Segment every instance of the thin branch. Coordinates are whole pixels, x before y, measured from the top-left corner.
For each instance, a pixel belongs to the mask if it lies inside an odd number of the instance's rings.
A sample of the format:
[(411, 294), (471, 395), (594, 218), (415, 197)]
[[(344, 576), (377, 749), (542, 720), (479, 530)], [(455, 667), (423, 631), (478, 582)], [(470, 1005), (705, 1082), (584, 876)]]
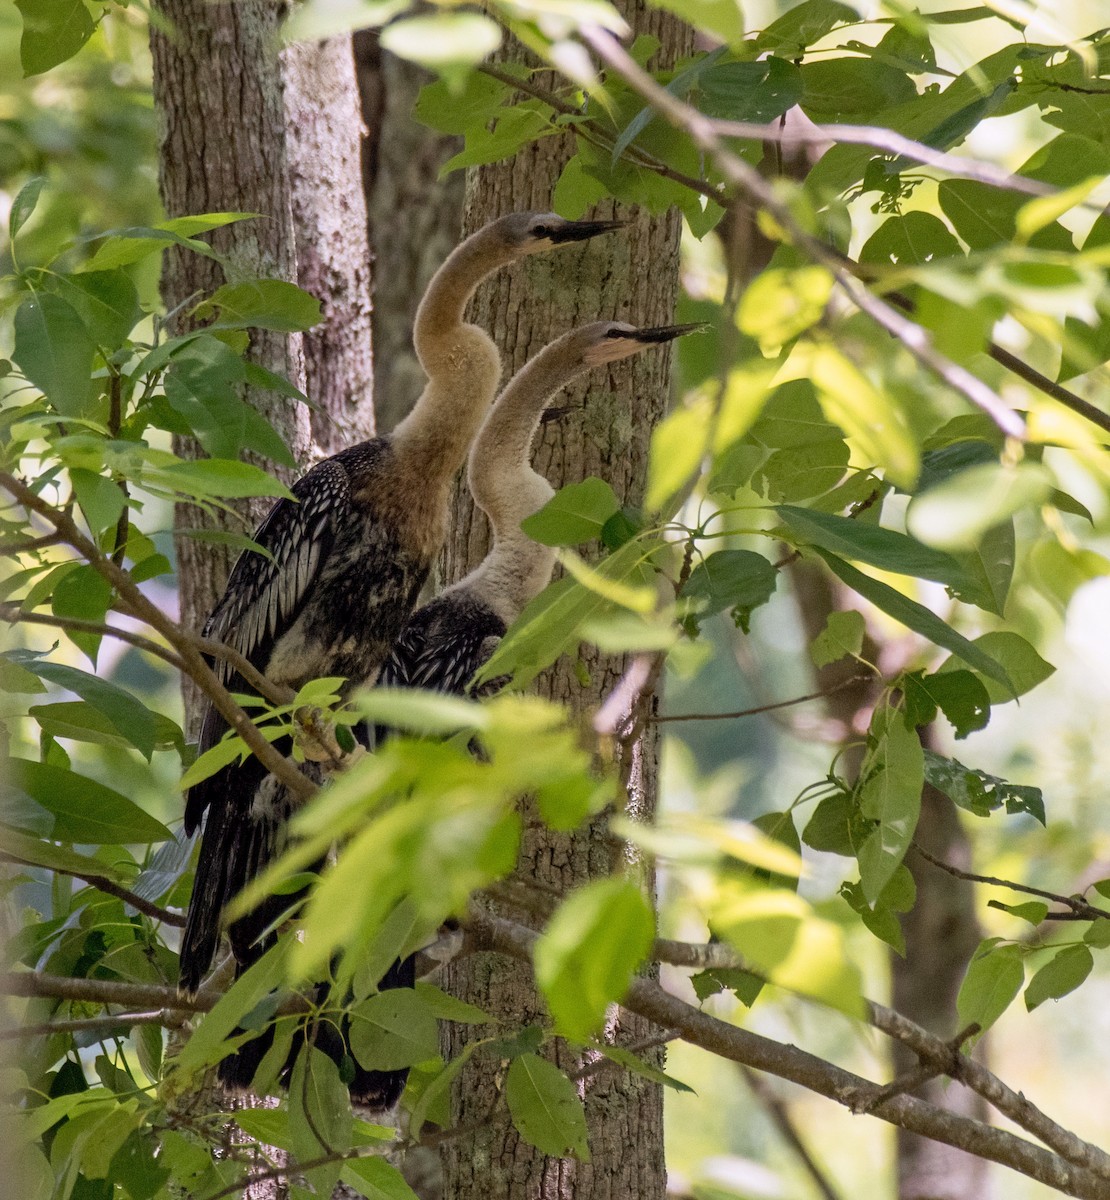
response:
[(1014, 174), (993, 164), (937, 150), (890, 130), (876, 127), (852, 125), (816, 125), (804, 128), (792, 127), (784, 130), (779, 123), (765, 124), (716, 119), (709, 122), (717, 133), (723, 136), (782, 143), (820, 145), (831, 143), (841, 143), (869, 146), (890, 155), (907, 158), (955, 176), (984, 183), (997, 188), (1021, 193), (1034, 197), (1056, 196), (1061, 190), (1043, 182)]
[(928, 863), (954, 877), (966, 881), (1001, 887), (1024, 894), (1034, 895), (1067, 906), (1077, 920), (1096, 920), (1110, 917), (1110, 912), (1093, 905), (1077, 896), (1065, 896), (1029, 885), (994, 877), (968, 872), (953, 866), (935, 857), (913, 840), (910, 847)]
[(61, 535), (55, 531), (41, 536), (13, 541), (0, 542), (0, 554), (11, 556), (27, 553), (59, 544), (62, 540)]
[(650, 718), (650, 723), (659, 723), (685, 721), (725, 720), (739, 719), (797, 705), (814, 700), (825, 698), (840, 691), (856, 685), (870, 678), (870, 675), (853, 675), (832, 687), (794, 698), (737, 711), (721, 713), (702, 713), (661, 715)]
[(23, 1026), (19, 1028), (0, 1030), (0, 1040), (15, 1040), (60, 1034), (69, 1034), (81, 1032), (96, 1032), (105, 1034), (124, 1033), (137, 1025), (157, 1025), (173, 1028), (181, 1024), (182, 1014), (162, 1009), (149, 1012), (125, 1013), (97, 1017), (55, 1021)]
[(865, 1111), (869, 1113), (882, 1102), (896, 1095), (915, 1092), (926, 1083), (940, 1075), (955, 1076), (958, 1070), (958, 1055), (964, 1043), (982, 1030), (978, 1023), (973, 1023), (944, 1045), (950, 1055), (947, 1062), (939, 1057), (920, 1062), (918, 1066), (902, 1074), (883, 1087)]
[(784, 1141), (792, 1148), (820, 1195), (826, 1200), (841, 1200), (828, 1177), (814, 1157), (798, 1131), (785, 1103), (776, 1095), (763, 1075), (741, 1065), (739, 1069), (748, 1087), (762, 1105)]
[(165, 924), (184, 929), (187, 920), (184, 916), (153, 903), (103, 876), (54, 866), (44, 866), (5, 850), (0, 852), (0, 861), (31, 866), (41, 866), (56, 874), (79, 879), (103, 893), (116, 897), (145, 915)]
[(746, 193), (754, 202), (771, 214), (789, 235), (793, 243), (826, 268), (856, 306), (880, 326), (903, 343), (915, 359), (973, 405), (985, 412), (1006, 436), (1024, 439), (1026, 423), (977, 377), (936, 350), (925, 330), (866, 289), (845, 265), (838, 252), (804, 230), (771, 185), (757, 170), (725, 147), (711, 120), (667, 92), (629, 56), (616, 38), (604, 29), (589, 26), (579, 29), (579, 35), (605, 63), (672, 125), (686, 132), (700, 149), (711, 155), (728, 183)]
[(111, 637), (130, 644), (165, 661), (179, 671), (184, 671), (184, 663), (174, 651), (140, 634), (115, 626), (83, 619), (57, 616), (24, 610), (18, 603), (4, 602), (0, 605), (0, 618), (13, 624), (19, 622), (46, 626), (69, 631), (82, 632)]
[(315, 794), (318, 787), (264, 738), (245, 711), (236, 703), (183, 630), (147, 598), (126, 572), (109, 559), (83, 534), (69, 515), (49, 504), (18, 478), (7, 472), (0, 472), (0, 485), (28, 510), (43, 517), (58, 530), (64, 541), (72, 547), (111, 585), (137, 617), (159, 633), (176, 649), (182, 661), (184, 672), (198, 684), (234, 732), (238, 734), (262, 765), (303, 802)]
[[(1049, 1146), (1067, 1161), (1110, 1181), (1110, 1155), (1079, 1138), (1053, 1120), (983, 1066), (965, 1055), (952, 1050), (951, 1045), (895, 1011), (868, 1000), (868, 1020), (876, 1029), (904, 1043), (929, 1067), (941, 1064), (933, 1074), (947, 1074), (979, 1094), (1006, 1116)], [(728, 947), (718, 943), (698, 944), (656, 939), (652, 956), (658, 961), (693, 969), (742, 969), (758, 975), (743, 959)]]
[[(680, 1029), (684, 1040), (723, 1058), (784, 1078), (859, 1113), (876, 1098), (880, 1086), (808, 1053), (715, 1018), (669, 994), (653, 981), (638, 977), (633, 979), (622, 1006), (666, 1029)], [(898, 1095), (877, 1105), (874, 1115), (887, 1122), (1011, 1168), (1060, 1191), (1087, 1200), (1110, 1200), (1110, 1181), (1016, 1135), (942, 1109), (915, 1097)], [(469, 921), (476, 935), (483, 937), (486, 948), (530, 961), (536, 933), (504, 919), (476, 916)], [(1103, 1153), (1090, 1146), (1096, 1156)]]

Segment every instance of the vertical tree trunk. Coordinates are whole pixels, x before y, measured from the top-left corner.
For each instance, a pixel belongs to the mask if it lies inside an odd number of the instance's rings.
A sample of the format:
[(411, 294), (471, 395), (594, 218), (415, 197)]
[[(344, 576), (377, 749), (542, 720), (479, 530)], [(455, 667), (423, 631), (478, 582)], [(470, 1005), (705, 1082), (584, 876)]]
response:
[(460, 239), (465, 177), (461, 171), (439, 179), (439, 168), (462, 147), (462, 138), (440, 134), (417, 123), (411, 113), (421, 87), (432, 78), (426, 71), (381, 49), (376, 30), (355, 33), (354, 48), (367, 137), (363, 157), (364, 185), (374, 266), (373, 342), (375, 349), (374, 397), (378, 428), (388, 432), (406, 415), (424, 387), (425, 376), (412, 347), (412, 329), (416, 308), (433, 274)]
[[(307, 391), (318, 411), (253, 387), (243, 397), (261, 411), (285, 437), (301, 469), (311, 461), (373, 434), (369, 269), (359, 158), (360, 119), (349, 38), (336, 38), (319, 45), (299, 45), (280, 52), (280, 25), (289, 8), (275, 0), (238, 0), (229, 4), (204, 0), (156, 0), (160, 22), (152, 25), (154, 93), (161, 120), (160, 175), (163, 202), (169, 216), (232, 211), (258, 213), (259, 217), (215, 231), (210, 239), (228, 267), (198, 255), (170, 252), (161, 282), (164, 304), (175, 315), (173, 333), (189, 327), (188, 298), (237, 279), (263, 277), (297, 282), (322, 301), (323, 323), (305, 336), (258, 330), (251, 335), (250, 359)], [(181, 623), (198, 629), (224, 586), (235, 552), (182, 536), (176, 539)], [(227, 514), (212, 518), (192, 506), (178, 506), (177, 523), (186, 529), (215, 524), (242, 531), (243, 524)], [(219, 1092), (206, 1090), (180, 1101), (198, 1111), (220, 1111), (228, 1102)], [(246, 1190), (247, 1200), (276, 1200), (287, 1193), (282, 1181), (267, 1181)], [(199, 717), (198, 695), (186, 687), (186, 712), (194, 729)], [(248, 532), (270, 501), (242, 507)], [(176, 450), (186, 456), (199, 453), (191, 439), (177, 439)]]
[[(499, 1064), (477, 1058), (466, 1067), (454, 1102), (453, 1121), (483, 1126), (472, 1136), (445, 1144), (445, 1195), (455, 1200), (573, 1197), (577, 1200), (659, 1200), (665, 1192), (661, 1090), (646, 1081), (612, 1069), (593, 1075), (583, 1086), (593, 1163), (548, 1158), (521, 1141), (507, 1122), (483, 1122), (497, 1095)], [(655, 218), (641, 212), (625, 231), (580, 247), (530, 259), (481, 288), (472, 310), (473, 319), (491, 332), (502, 348), (507, 378), (550, 340), (575, 325), (606, 317), (651, 325), (671, 321), (677, 288), (678, 215)], [(534, 463), (557, 484), (597, 474), (609, 481), (623, 501), (636, 505), (643, 495), (650, 435), (664, 413), (668, 392), (669, 354), (652, 353), (611, 366), (607, 377), (596, 371), (561, 397), (571, 414), (546, 427)], [(569, 138), (549, 137), (508, 162), (477, 170), (469, 178), (464, 230), (472, 231), (493, 217), (512, 210), (549, 210), (553, 187), (573, 148)], [(562, 892), (611, 872), (611, 850), (599, 825), (569, 836), (555, 834), (527, 819), (520, 870), (523, 877)], [(447, 987), (513, 1026), (543, 1019), (528, 967), (484, 953), (448, 965)], [(566, 663), (547, 673), (540, 690), (580, 711), (595, 708), (620, 679), (627, 662), (587, 652), (588, 684)], [(457, 579), (485, 555), (489, 540), (486, 524), (460, 489), (455, 525), (444, 560), (447, 579)], [(663, 43), (656, 65), (665, 65), (689, 50), (684, 30), (673, 18), (635, 2), (622, 6), (637, 33), (654, 33)], [(635, 803), (650, 818), (655, 800), (655, 739), (641, 743)], [(645, 1036), (647, 1023), (624, 1016), (606, 1035), (623, 1044)], [(448, 1051), (457, 1054), (471, 1034), (454, 1027), (448, 1034)], [(556, 1053), (563, 1067), (578, 1065), (564, 1045)]]
[(306, 393), (317, 408), (309, 416), (314, 455), (327, 456), (375, 434), (370, 287), (370, 257), (366, 234), (366, 203), (362, 187), (360, 106), (351, 38), (345, 36), (289, 46), (281, 55), (292, 228), (295, 241), (298, 285), (322, 301), (323, 321), (303, 335)]
[[(209, 239), (228, 264), (174, 249), (167, 257), (161, 288), (167, 311), (174, 312), (173, 333), (189, 327), (188, 299), (234, 279), (266, 277), (300, 282), (323, 302), (325, 322), (306, 336), (259, 330), (252, 334), (250, 358), (310, 392), (322, 411), (314, 415), (286, 398), (248, 387), (245, 396), (285, 437), (300, 465), (373, 432), (367, 260), (357, 145), (360, 126), (348, 38), (280, 51), (280, 24), (288, 8), (274, 0), (209, 3), (204, 0), (159, 0), (151, 37), (155, 99), (161, 120), (160, 177), (163, 202), (169, 216), (235, 211), (261, 214), (213, 232)], [(177, 549), (181, 621), (188, 627), (199, 628), (223, 587), (236, 552), (179, 535)], [(176, 521), (181, 528), (216, 525), (243, 531), (243, 524), (227, 513), (210, 517), (191, 505), (180, 506)], [(248, 531), (270, 502), (242, 506)], [(177, 453), (196, 455), (192, 439), (177, 439)], [(187, 689), (187, 712), (195, 720), (196, 697)], [(281, 58), (287, 59), (288, 86)], [(295, 120), (296, 136), (286, 135)]]

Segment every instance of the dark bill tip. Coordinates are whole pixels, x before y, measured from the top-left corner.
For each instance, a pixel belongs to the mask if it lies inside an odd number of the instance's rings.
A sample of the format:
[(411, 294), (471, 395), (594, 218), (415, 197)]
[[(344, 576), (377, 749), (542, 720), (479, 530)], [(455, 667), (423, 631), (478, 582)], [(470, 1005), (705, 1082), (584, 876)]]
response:
[(669, 326), (642, 328), (625, 331), (613, 331), (607, 336), (629, 339), (644, 343), (661, 343), (670, 341), (687, 334), (702, 331), (710, 326), (705, 322), (694, 322)]
[(586, 240), (602, 234), (614, 231), (626, 227), (626, 222), (614, 220), (604, 220), (600, 221), (581, 221), (569, 222), (562, 227), (551, 231), (548, 235), (550, 240), (556, 244)]

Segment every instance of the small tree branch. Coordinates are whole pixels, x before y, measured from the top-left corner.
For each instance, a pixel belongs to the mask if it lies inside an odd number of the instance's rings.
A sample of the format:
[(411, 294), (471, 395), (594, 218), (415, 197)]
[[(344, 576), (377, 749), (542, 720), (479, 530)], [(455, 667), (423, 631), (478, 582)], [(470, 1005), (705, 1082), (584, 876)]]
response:
[(686, 721), (731, 720), (757, 715), (827, 697), (849, 687), (855, 686), (871, 676), (867, 675), (855, 675), (841, 681), (832, 687), (787, 700), (779, 701), (737, 711), (721, 713), (690, 713), (661, 715), (649, 718), (651, 723), (660, 723)]
[(125, 1032), (138, 1025), (158, 1025), (174, 1029), (181, 1024), (182, 1014), (162, 1009), (149, 1012), (124, 1013), (99, 1017), (55, 1021), (23, 1026), (19, 1028), (0, 1030), (0, 1040), (20, 1040), (43, 1036), (84, 1032), (94, 1032), (106, 1035)]
[(1110, 918), (1110, 911), (1092, 905), (1078, 896), (1066, 896), (1028, 885), (996, 877), (967, 872), (933, 856), (914, 840), (910, 846), (926, 862), (954, 877), (966, 881), (1001, 887), (1021, 893), (1040, 897), (1067, 906), (1076, 920), (1093, 920)]
[(179, 654), (183, 671), (199, 685), (234, 732), (239, 735), (261, 764), (303, 802), (316, 793), (317, 786), (263, 737), (248, 715), (234, 700), (182, 629), (147, 598), (126, 572), (98, 549), (81, 531), (69, 515), (46, 501), (19, 479), (7, 472), (0, 472), (0, 485), (27, 510), (39, 514), (57, 529), (63, 540), (79, 553), (117, 592), (134, 615), (162, 635)]
[[(716, 1055), (780, 1077), (833, 1100), (854, 1112), (863, 1111), (879, 1094), (882, 1087), (808, 1053), (719, 1020), (665, 992), (659, 985), (638, 976), (632, 982), (622, 1006), (668, 1029), (680, 1029), (684, 1040)], [(914, 1097), (899, 1094), (876, 1105), (873, 1115), (892, 1124), (1004, 1165), (1069, 1195), (1091, 1200), (1110, 1200), (1110, 1180), (1018, 1136), (950, 1112)], [(468, 924), (488, 949), (530, 960), (537, 936), (533, 931), (504, 919), (472, 915)]]
[(882, 328), (902, 342), (915, 359), (974, 406), (985, 412), (1006, 436), (1024, 439), (1026, 422), (977, 377), (936, 350), (925, 330), (867, 289), (846, 267), (838, 252), (803, 229), (770, 184), (755, 168), (728, 150), (710, 119), (670, 94), (631, 58), (612, 33), (598, 27), (584, 26), (578, 34), (602, 60), (618, 76), (653, 107), (657, 113), (674, 126), (686, 132), (700, 149), (711, 155), (727, 182), (749, 196), (751, 201), (771, 214), (790, 236), (791, 241), (827, 270), (856, 306)]
[(165, 924), (181, 928), (186, 925), (186, 917), (153, 903), (141, 897), (104, 876), (36, 863), (5, 850), (0, 852), (0, 861), (23, 865), (36, 866), (51, 871), (56, 874), (79, 879), (103, 893), (116, 897), (145, 915)]

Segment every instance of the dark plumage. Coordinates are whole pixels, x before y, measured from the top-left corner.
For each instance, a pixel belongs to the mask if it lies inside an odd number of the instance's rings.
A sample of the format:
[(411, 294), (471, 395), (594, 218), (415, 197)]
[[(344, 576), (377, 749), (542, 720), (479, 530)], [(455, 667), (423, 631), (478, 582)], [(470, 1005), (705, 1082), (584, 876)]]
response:
[[(205, 634), (235, 648), (273, 682), (296, 688), (320, 676), (343, 676), (351, 687), (374, 682), (412, 607), (445, 534), (451, 482), (494, 396), (500, 369), (499, 353), (486, 332), (462, 320), (465, 306), (479, 282), (493, 271), (527, 255), (585, 239), (617, 227), (615, 222), (569, 222), (552, 214), (517, 213), (494, 221), (460, 244), (433, 278), (418, 309), (413, 341), (429, 382), (412, 412), (391, 434), (352, 447), (315, 466), (292, 489), (294, 500), (279, 500), (253, 537), (270, 557), (248, 550), (234, 565), (225, 591), (205, 626)], [(254, 759), (225, 768), (189, 791), (184, 824), (190, 835), (203, 825), (195, 882), (181, 952), (180, 987), (195, 992), (211, 964), (220, 939), (222, 911), (234, 895), (281, 851), (294, 800)], [(273, 937), (272, 926), (299, 897), (273, 897), (229, 929), (238, 971), (256, 961)], [(198, 750), (214, 747), (226, 730), (224, 721), (210, 705), (203, 718)], [(241, 1083), (249, 1055), (221, 1063), (222, 1078)], [(232, 692), (250, 692), (240, 674), (215, 663), (220, 679)], [(392, 1080), (376, 1090), (391, 1094)]]

